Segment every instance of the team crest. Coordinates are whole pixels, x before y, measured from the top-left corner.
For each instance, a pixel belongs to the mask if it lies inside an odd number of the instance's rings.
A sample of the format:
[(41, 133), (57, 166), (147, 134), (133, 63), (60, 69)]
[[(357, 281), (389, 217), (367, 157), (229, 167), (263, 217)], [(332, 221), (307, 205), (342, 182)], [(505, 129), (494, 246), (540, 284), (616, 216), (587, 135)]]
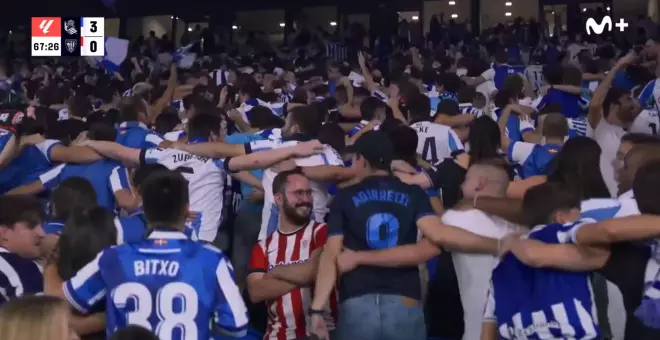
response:
[(167, 240), (163, 239), (156, 239), (158, 240), (154, 240), (154, 244), (158, 245), (159, 246), (164, 246), (168, 244)]
[(69, 53), (73, 53), (75, 50), (77, 46), (77, 40), (73, 39), (66, 39), (65, 41), (65, 45), (67, 50)]

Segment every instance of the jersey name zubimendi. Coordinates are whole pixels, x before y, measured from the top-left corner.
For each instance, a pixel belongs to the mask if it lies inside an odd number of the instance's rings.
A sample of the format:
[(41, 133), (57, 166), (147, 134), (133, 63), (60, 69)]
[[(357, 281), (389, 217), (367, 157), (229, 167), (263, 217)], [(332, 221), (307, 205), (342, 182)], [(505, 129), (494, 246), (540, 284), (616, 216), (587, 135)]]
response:
[(72, 278), (63, 284), (65, 295), (73, 307), (85, 314), (95, 305), (106, 297), (106, 332), (109, 337), (117, 329), (131, 325), (137, 325), (152, 331), (162, 340), (208, 340), (211, 336), (211, 326), (212, 322), (224, 332), (239, 337), (246, 335), (248, 321), (247, 310), (232, 274), (233, 268), (224, 254), (218, 248), (189, 240), (182, 232), (155, 230), (145, 239), (139, 242), (106, 248)]
[[(599, 337), (599, 331), (596, 322), (596, 311), (588, 272), (571, 272), (547, 268), (533, 268), (525, 265), (512, 254), (507, 254), (493, 271), (490, 288), (485, 310), (485, 322), (496, 322), (498, 326), (498, 334), (501, 339), (595, 339)], [(574, 236), (580, 226), (594, 221), (588, 219), (568, 224), (553, 224), (535, 227), (527, 237), (550, 244), (558, 244), (575, 243)]]
[(200, 240), (211, 242), (215, 239), (222, 217), (224, 206), (224, 188), (227, 176), (223, 159), (216, 159), (196, 156), (182, 150), (170, 149), (151, 148), (142, 150), (140, 157), (140, 164), (149, 164), (158, 163), (174, 171), (180, 172), (189, 183), (190, 209), (196, 218), (189, 224), (197, 233)]

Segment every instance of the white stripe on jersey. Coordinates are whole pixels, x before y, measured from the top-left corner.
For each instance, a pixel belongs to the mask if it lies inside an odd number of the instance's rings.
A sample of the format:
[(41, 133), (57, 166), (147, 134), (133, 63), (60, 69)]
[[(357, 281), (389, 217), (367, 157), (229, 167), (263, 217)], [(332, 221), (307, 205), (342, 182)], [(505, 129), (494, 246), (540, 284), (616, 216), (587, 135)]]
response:
[(410, 125), (417, 132), (418, 138), (417, 153), (426, 161), (434, 164), (443, 159), (451, 156), (453, 152), (464, 149), (463, 144), (453, 130), (448, 126), (443, 125), (426, 121), (422, 121)]
[[(277, 208), (273, 209), (275, 202), (272, 190), (273, 180), (277, 174), (270, 169), (265, 169), (262, 179), (264, 189), (264, 207), (262, 211), (262, 222), (258, 240), (264, 240), (274, 229), (273, 225), (278, 222)], [(324, 222), (328, 209), (327, 204), (328, 198), (327, 183), (312, 181), (310, 183), (312, 191), (314, 220), (318, 222)], [(343, 166), (343, 162), (339, 154), (331, 146), (325, 145), (323, 153), (307, 157), (295, 159), (297, 166), (311, 166), (328, 165)], [(291, 146), (297, 144), (297, 141), (288, 141), (284, 142), (269, 140), (263, 140), (250, 143), (253, 152), (259, 150), (266, 150)]]
[(649, 110), (645, 109), (640, 112), (633, 122), (628, 132), (638, 133), (642, 133), (654, 135), (658, 135), (658, 130), (660, 127), (660, 119), (657, 110)]

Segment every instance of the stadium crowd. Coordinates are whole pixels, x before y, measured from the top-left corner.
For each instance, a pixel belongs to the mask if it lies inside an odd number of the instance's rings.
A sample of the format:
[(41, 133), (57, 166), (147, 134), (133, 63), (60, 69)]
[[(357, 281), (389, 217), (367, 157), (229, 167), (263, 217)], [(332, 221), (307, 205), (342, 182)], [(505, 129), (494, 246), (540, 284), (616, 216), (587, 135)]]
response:
[(209, 50), (192, 35), (194, 62), (183, 67), (178, 57), (160, 58), (168, 48), (154, 36), (135, 42), (118, 70), (86, 59), (48, 58), (2, 61), (0, 100), (0, 340), (138, 339), (295, 339), (384, 340), (595, 339), (660, 340), (660, 137), (660, 117), (660, 35), (641, 31), (636, 44), (603, 36), (546, 32), (540, 24), (519, 19), (472, 36), (458, 24), (436, 22), (426, 46), (414, 46), (403, 36), (393, 40), (381, 37), (373, 50), (348, 41), (344, 60), (313, 27), (302, 27), (287, 45), (277, 48), (255, 38), (240, 49)]

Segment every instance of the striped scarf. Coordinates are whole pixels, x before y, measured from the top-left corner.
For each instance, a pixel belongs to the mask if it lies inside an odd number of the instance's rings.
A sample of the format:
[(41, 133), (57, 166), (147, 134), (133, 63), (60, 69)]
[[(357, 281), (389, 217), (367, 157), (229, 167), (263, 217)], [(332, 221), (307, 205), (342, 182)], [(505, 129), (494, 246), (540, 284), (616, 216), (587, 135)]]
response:
[(651, 255), (646, 269), (644, 294), (640, 305), (635, 312), (635, 316), (646, 326), (651, 328), (660, 329), (660, 240), (655, 240), (651, 245)]

